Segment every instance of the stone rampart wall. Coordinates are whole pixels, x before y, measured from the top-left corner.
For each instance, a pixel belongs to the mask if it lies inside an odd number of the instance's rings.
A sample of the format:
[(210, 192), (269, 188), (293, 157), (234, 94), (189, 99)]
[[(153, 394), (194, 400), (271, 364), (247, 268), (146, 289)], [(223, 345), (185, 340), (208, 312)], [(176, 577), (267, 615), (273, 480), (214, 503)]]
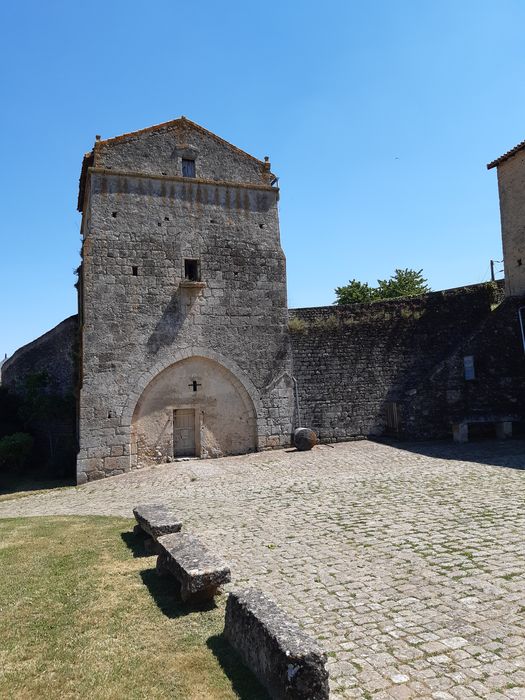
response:
[(75, 348), (78, 329), (78, 315), (73, 315), (60, 323), (55, 327), (35, 340), (21, 347), (2, 364), (2, 384), (6, 386), (15, 392), (22, 390), (28, 376), (44, 372), (49, 376), (49, 387), (53, 392), (63, 395), (74, 393), (75, 389), (76, 366)]
[[(315, 429), (321, 440), (331, 441), (396, 433), (404, 437), (421, 439), (451, 437), (451, 423), (467, 418), (515, 415), (518, 419), (524, 416), (525, 361), (517, 312), (521, 302), (515, 298), (502, 301), (502, 285), (483, 284), (403, 299), (366, 304), (290, 310), (290, 323), (295, 376), (298, 382), (301, 422)], [(464, 356), (473, 356), (475, 379), (465, 380)], [(399, 429), (395, 429), (396, 415)]]

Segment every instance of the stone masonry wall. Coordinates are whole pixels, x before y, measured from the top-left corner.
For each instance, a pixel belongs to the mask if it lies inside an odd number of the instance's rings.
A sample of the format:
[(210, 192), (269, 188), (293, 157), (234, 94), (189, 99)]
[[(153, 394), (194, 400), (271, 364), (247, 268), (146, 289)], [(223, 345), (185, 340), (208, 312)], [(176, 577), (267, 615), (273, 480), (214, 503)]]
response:
[(23, 399), (26, 394), (26, 381), (37, 374), (45, 374), (46, 378), (44, 385), (39, 391), (51, 401), (51, 410), (41, 410), (27, 420), (27, 428), (34, 438), (34, 461), (39, 470), (45, 470), (55, 476), (70, 476), (74, 473), (77, 444), (76, 388), (78, 361), (78, 316), (74, 315), (64, 320), (54, 328), (37, 339), (17, 350), (2, 366), (2, 384), (8, 388), (10, 392)]
[[(469, 417), (514, 415), (519, 421), (524, 419), (525, 361), (517, 312), (521, 301), (508, 299), (498, 305), (502, 297), (502, 286), (488, 284), (462, 288), (405, 299), (365, 304), (290, 310), (294, 364), (294, 375), (297, 379), (302, 423), (316, 430), (321, 440), (330, 441), (388, 434), (387, 417), (388, 404), (396, 403), (400, 418), (400, 435), (412, 439), (451, 437), (451, 424)], [(465, 380), (463, 357), (473, 355), (476, 379)]]
[(48, 375), (51, 388), (54, 392), (63, 395), (75, 393), (76, 371), (76, 363), (75, 348), (78, 330), (78, 315), (73, 315), (62, 322), (42, 336), (20, 348), (2, 364), (2, 384), (15, 392), (20, 391), (27, 377), (33, 374), (44, 372)]
[[(201, 131), (184, 128), (181, 133), (171, 130), (137, 140), (133, 149), (115, 143), (115, 158), (109, 143), (95, 145), (95, 169), (91, 173), (84, 208), (84, 238), (81, 283), (82, 365), (81, 372), (79, 481), (120, 473), (137, 465), (131, 439), (131, 421), (136, 404), (150, 381), (173, 363), (192, 356), (203, 356), (227, 368), (242, 383), (254, 404), (257, 421), (257, 447), (261, 449), (289, 443), (293, 406), (290, 351), (287, 321), (285, 258), (280, 245), (277, 204), (278, 191), (270, 187), (265, 166)], [(204, 289), (182, 287), (185, 258), (199, 258)], [(168, 174), (166, 162), (178, 173), (181, 155), (190, 151), (197, 161), (196, 180)], [(225, 184), (245, 157), (252, 181)], [(215, 175), (218, 182), (198, 178), (198, 174)], [(155, 140), (155, 158), (150, 157), (151, 140)], [(157, 162), (161, 173), (149, 176)], [(121, 174), (124, 167), (134, 174)], [(103, 171), (98, 155), (103, 154)], [(120, 174), (111, 172), (116, 165)], [(258, 171), (258, 183), (252, 182)]]
[(269, 170), (264, 168), (264, 164), (187, 119), (183, 118), (154, 129), (122, 136), (99, 142), (95, 145), (95, 166), (125, 172), (136, 172), (160, 176), (182, 176), (182, 157), (195, 159), (196, 171), (195, 176), (199, 179), (257, 185), (269, 184), (271, 177)]
[(520, 151), (498, 165), (498, 182), (505, 277), (507, 295), (512, 296), (525, 294), (525, 199), (523, 195), (525, 188), (525, 151)]

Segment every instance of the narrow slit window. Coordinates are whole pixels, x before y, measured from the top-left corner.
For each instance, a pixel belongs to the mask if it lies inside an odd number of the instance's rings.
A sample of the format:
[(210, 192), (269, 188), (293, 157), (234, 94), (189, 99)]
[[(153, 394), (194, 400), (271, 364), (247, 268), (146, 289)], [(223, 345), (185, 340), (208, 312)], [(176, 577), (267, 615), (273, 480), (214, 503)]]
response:
[(465, 380), (475, 380), (475, 373), (474, 356), (464, 356), (463, 360), (464, 364), (464, 376)]
[(185, 177), (190, 177), (195, 178), (195, 160), (191, 159), (182, 159), (182, 175)]
[(197, 259), (185, 259), (184, 264), (184, 269), (185, 279), (191, 281), (197, 282), (201, 281), (200, 265), (200, 261)]
[(134, 276), (138, 276), (138, 266), (132, 266), (132, 275)]

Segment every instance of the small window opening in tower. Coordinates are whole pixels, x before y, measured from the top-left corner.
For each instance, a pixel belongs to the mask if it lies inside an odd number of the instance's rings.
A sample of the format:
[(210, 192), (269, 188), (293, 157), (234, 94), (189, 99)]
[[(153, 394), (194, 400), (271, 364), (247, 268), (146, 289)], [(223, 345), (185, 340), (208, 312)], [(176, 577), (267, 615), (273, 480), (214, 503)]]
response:
[(138, 276), (138, 266), (132, 266), (132, 275), (134, 276)]
[(195, 159), (182, 159), (182, 175), (185, 177), (190, 177), (195, 178)]
[(185, 279), (191, 281), (197, 282), (201, 281), (200, 261), (197, 259), (184, 259), (184, 269)]

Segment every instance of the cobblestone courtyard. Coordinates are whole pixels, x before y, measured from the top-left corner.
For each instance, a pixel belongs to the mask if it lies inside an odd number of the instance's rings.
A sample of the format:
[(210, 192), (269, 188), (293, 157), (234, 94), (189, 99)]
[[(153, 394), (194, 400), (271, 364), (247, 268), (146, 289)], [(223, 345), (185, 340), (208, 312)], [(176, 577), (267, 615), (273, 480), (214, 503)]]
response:
[(210, 461), (194, 461), (165, 465), (77, 487), (0, 503), (0, 517), (53, 514), (109, 514), (129, 516), (136, 503), (162, 501), (172, 504), (185, 525), (230, 562), (235, 586), (252, 585), (263, 589), (315, 636), (327, 650), (334, 698), (440, 698), (525, 698), (525, 470), (525, 442), (457, 444), (435, 443), (389, 445), (365, 442), (320, 446), (309, 453), (282, 450)]

